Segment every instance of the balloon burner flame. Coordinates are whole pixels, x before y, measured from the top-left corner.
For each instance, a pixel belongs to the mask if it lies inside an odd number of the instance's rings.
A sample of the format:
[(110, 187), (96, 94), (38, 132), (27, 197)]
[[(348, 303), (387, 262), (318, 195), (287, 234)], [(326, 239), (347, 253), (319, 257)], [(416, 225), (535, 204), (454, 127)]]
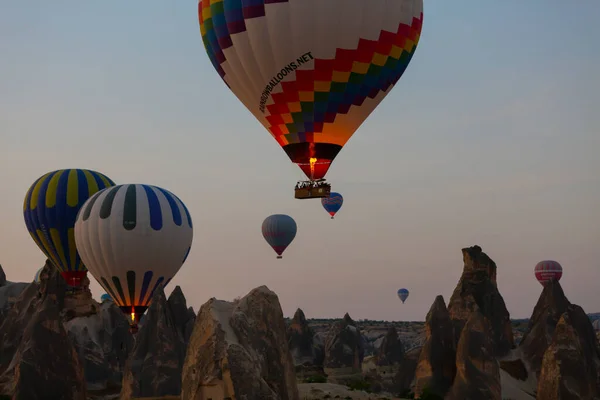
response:
[(310, 164), (311, 178), (312, 181), (314, 175), (314, 171), (315, 165), (317, 161), (317, 158), (310, 158), (309, 160)]

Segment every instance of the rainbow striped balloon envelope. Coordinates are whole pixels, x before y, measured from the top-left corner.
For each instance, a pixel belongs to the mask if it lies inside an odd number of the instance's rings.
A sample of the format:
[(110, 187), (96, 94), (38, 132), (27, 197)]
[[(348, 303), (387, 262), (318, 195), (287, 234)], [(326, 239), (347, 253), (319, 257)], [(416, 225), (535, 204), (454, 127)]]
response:
[(332, 162), (349, 139), (403, 75), (415, 52), (420, 36), (423, 18), (423, 0), (200, 0), (199, 5), (200, 29), (205, 48), (212, 64), (229, 88), (264, 126), (283, 148), (293, 163), (297, 164), (310, 179), (324, 178)]

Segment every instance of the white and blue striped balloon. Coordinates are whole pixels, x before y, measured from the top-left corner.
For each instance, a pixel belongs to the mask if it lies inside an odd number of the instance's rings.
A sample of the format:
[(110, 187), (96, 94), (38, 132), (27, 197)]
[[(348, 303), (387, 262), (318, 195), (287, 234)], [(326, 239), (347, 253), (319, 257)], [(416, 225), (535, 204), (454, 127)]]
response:
[(154, 291), (160, 284), (167, 285), (186, 260), (192, 245), (193, 229), (191, 216), (183, 202), (171, 192), (155, 186), (138, 184), (126, 184), (105, 189), (97, 193), (85, 203), (78, 214), (75, 226), (75, 238), (78, 251), (88, 270), (125, 313), (135, 308), (135, 313), (142, 314), (151, 301)]

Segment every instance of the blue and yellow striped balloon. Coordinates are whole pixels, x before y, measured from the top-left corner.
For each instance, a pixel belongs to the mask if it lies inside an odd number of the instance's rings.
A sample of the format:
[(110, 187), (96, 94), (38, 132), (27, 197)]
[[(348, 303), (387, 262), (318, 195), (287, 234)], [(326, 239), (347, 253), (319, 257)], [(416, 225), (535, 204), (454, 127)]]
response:
[(80, 258), (76, 248), (74, 236), (74, 227), (77, 215), (82, 206), (92, 195), (105, 188), (116, 185), (113, 181), (104, 175), (94, 171), (82, 169), (64, 169), (47, 173), (35, 181), (26, 194), (23, 207), (25, 223), (32, 238), (45, 255), (56, 267), (70, 286), (79, 286), (87, 270)]

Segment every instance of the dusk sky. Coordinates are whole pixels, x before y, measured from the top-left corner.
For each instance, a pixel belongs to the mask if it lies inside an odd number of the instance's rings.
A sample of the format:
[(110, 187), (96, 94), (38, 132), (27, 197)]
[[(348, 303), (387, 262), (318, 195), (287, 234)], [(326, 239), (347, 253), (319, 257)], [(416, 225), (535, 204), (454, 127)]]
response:
[[(538, 261), (551, 258), (563, 264), (562, 285), (569, 300), (592, 312), (600, 311), (600, 47), (600, 0), (425, 1), (423, 33), (414, 58), (400, 81), (340, 152), (327, 176), (334, 190), (343, 194), (345, 202), (336, 219), (331, 221), (318, 200), (295, 201), (292, 189), (302, 173), (259, 122), (227, 88), (209, 62), (200, 37), (196, 1), (113, 1), (3, 2), (0, 19), (0, 261), (10, 281), (30, 281), (46, 260), (27, 232), (23, 218), (23, 198), (30, 185), (44, 173), (61, 168), (86, 168), (102, 172), (118, 183), (147, 183), (173, 191), (188, 207), (194, 221), (194, 240), (190, 257), (165, 291), (179, 285), (195, 310), (211, 297), (230, 300), (264, 284), (277, 293), (287, 317), (300, 306), (308, 317), (341, 317), (347, 311), (354, 319), (423, 320), (436, 295), (442, 294), (448, 302), (462, 271), (461, 248), (478, 244), (498, 265), (498, 287), (513, 318), (529, 317), (542, 289), (532, 270)], [(259, 230), (265, 216), (286, 212), (298, 222), (298, 235), (279, 261)], [(403, 286), (410, 290), (410, 298), (402, 305), (395, 292)], [(96, 300), (104, 291), (90, 276)]]

